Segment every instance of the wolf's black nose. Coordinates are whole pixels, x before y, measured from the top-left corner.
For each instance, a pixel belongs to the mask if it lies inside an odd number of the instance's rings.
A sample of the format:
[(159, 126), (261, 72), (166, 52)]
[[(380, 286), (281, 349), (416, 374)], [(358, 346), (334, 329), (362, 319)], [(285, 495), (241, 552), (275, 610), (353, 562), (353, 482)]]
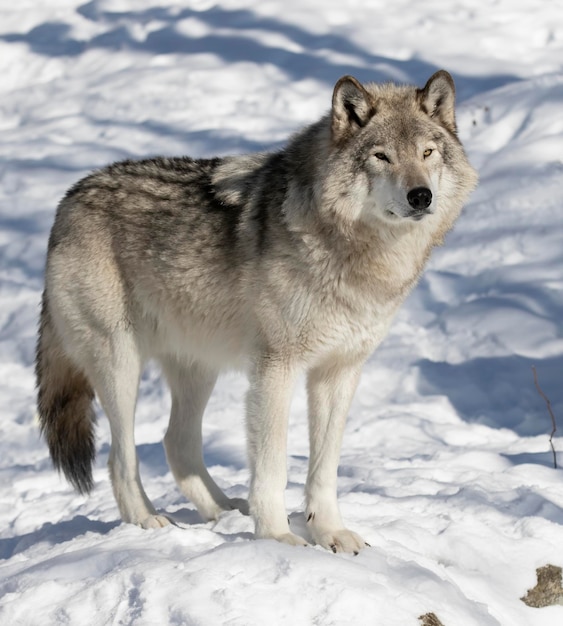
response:
[(411, 207), (417, 211), (423, 211), (427, 209), (430, 205), (432, 201), (432, 193), (430, 189), (423, 187), (416, 187), (409, 191), (407, 195), (407, 199)]

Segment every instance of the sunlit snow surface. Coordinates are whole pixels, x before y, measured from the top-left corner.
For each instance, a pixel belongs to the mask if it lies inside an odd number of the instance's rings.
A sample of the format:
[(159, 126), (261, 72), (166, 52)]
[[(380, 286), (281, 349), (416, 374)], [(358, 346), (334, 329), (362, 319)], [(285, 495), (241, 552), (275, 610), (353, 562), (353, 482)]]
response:
[[(21, 0), (0, 5), (0, 593), (1, 624), (268, 625), (417, 625), (419, 615), (433, 611), (446, 626), (562, 626), (563, 606), (531, 609), (518, 600), (535, 584), (535, 568), (550, 563), (563, 567), (563, 473), (553, 469), (549, 445), (550, 417), (533, 384), (532, 364), (563, 428), (563, 7), (562, 3), (518, 0), (413, 1), (341, 0), (234, 1), (94, 0), (83, 5), (75, 0)], [(398, 316), (385, 343), (367, 363), (346, 430), (339, 479), (341, 509), (348, 524), (372, 545), (355, 557), (252, 540), (252, 521), (233, 511), (215, 524), (203, 524), (191, 504), (182, 499), (167, 468), (161, 443), (170, 403), (157, 371), (149, 367), (142, 381), (138, 410), (137, 439), (145, 487), (158, 508), (172, 515), (180, 525), (152, 532), (120, 524), (106, 470), (109, 436), (106, 419), (99, 417), (96, 487), (89, 499), (79, 496), (53, 471), (34, 419), (33, 356), (46, 243), (56, 204), (67, 187), (90, 170), (115, 160), (159, 154), (205, 156), (278, 148), (288, 135), (328, 110), (333, 83), (345, 73), (363, 80), (393, 80), (421, 85), (439, 68), (447, 68), (457, 80), (460, 134), (482, 181), (444, 247), (434, 254), (428, 271)], [(245, 497), (248, 486), (243, 417), (245, 378), (231, 373), (221, 379), (209, 405), (205, 429), (205, 453), (215, 478), (231, 497)], [(305, 399), (301, 386), (292, 407), (287, 502), (293, 529), (304, 533), (303, 492), (307, 462)], [(563, 465), (563, 446), (556, 436), (555, 445)]]

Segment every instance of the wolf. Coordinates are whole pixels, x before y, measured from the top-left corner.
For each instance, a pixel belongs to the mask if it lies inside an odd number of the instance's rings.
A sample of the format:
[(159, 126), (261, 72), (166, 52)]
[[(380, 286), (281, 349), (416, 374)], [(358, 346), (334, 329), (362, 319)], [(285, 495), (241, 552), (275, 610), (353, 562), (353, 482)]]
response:
[[(337, 501), (337, 470), (344, 425), (363, 364), (385, 336), (396, 311), (417, 281), (430, 254), (453, 225), (478, 179), (457, 136), (454, 81), (444, 69), (431, 76), (423, 89), (407, 85), (366, 83), (346, 75), (335, 83), (330, 112), (294, 136), (279, 151), (209, 159), (163, 158), (117, 162), (75, 183), (60, 202), (49, 240), (36, 357), (39, 421), (54, 464), (80, 493), (90, 492), (95, 449), (93, 400), (96, 395), (110, 423), (111, 445), (108, 464), (113, 490), (122, 520), (148, 528), (164, 526), (173, 521), (155, 510), (141, 485), (134, 439), (134, 418), (138, 386), (144, 364), (150, 359), (159, 363), (172, 393), (171, 416), (164, 443), (168, 463), (181, 492), (194, 503), (203, 519), (214, 520), (224, 511), (238, 509), (253, 515), (256, 538), (271, 538), (293, 545), (308, 545), (306, 540), (290, 531), (284, 501), (288, 412), (296, 376), (306, 374), (310, 454), (305, 490), (307, 527), (313, 542), (333, 551), (356, 553), (367, 543), (343, 524)], [(248, 501), (226, 497), (203, 465), (201, 419), (220, 370), (244, 367), (249, 379), (246, 407), (247, 446), (251, 475)]]

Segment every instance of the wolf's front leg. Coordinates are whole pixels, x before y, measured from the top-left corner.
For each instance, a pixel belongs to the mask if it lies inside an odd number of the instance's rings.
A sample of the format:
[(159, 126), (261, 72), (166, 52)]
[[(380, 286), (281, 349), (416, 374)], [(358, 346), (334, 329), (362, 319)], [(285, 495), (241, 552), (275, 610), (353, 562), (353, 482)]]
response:
[(358, 383), (362, 363), (346, 364), (337, 363), (315, 369), (309, 372), (308, 381), (310, 457), (306, 489), (306, 519), (315, 543), (335, 552), (357, 552), (367, 545), (360, 536), (344, 527), (337, 503), (337, 473), (342, 438), (349, 407)]
[(285, 506), (284, 493), (287, 481), (286, 454), (288, 413), (295, 380), (295, 370), (287, 362), (274, 358), (264, 358), (255, 364), (250, 377), (250, 386), (247, 398), (247, 430), (249, 457), (251, 469), (251, 480), (249, 500), (250, 510), (255, 522), (255, 534), (257, 538), (271, 538), (294, 545), (308, 545), (304, 539), (290, 532)]

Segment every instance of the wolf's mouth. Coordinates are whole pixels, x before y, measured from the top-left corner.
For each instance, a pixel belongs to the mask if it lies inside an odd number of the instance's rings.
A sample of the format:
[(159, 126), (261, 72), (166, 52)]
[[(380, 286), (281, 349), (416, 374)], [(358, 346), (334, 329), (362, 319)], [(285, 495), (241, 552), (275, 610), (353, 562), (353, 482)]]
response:
[(408, 219), (409, 218), (415, 221), (421, 221), (424, 217), (428, 215), (428, 211), (419, 211), (421, 212), (412, 213), (408, 215)]
[(416, 222), (420, 221), (430, 213), (426, 210), (416, 211), (412, 211), (405, 215), (400, 215), (393, 211), (389, 209), (385, 209), (385, 216), (390, 219), (398, 220), (403, 219), (416, 221)]

